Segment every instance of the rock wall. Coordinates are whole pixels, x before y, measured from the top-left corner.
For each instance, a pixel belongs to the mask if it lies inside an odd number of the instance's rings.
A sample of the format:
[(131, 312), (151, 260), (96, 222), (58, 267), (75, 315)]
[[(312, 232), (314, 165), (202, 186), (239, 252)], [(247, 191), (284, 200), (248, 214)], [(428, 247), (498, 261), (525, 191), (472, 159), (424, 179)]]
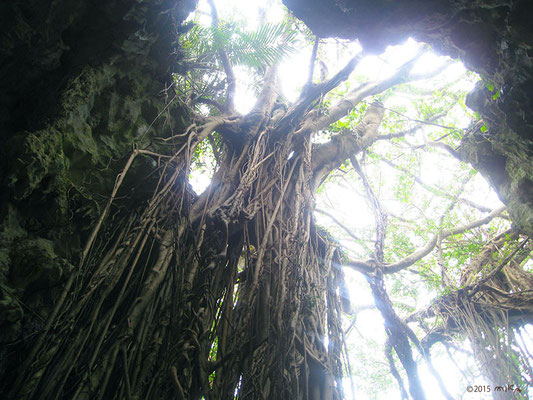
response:
[(533, 26), (533, 2), (528, 0), (282, 0), (297, 17), (301, 19), (320, 37), (358, 38), (366, 52), (381, 53), (387, 45), (400, 44), (410, 36), (419, 41), (430, 43), (437, 52), (461, 59), (468, 68), (479, 73), (483, 80), (467, 98), (467, 106), (480, 113), (489, 131), (481, 132), (480, 125), (475, 125), (465, 137), (459, 150), (464, 160), (470, 163), (484, 175), (497, 191), (503, 202), (507, 204), (514, 224), (527, 234), (533, 235)]
[[(154, 135), (164, 136), (182, 128), (187, 118), (171, 100), (174, 95), (170, 86), (178, 58), (176, 43), (180, 24), (195, 7), (195, 0), (77, 0), (14, 0), (0, 2), (0, 25), (3, 31), (0, 37), (0, 134), (3, 145), (0, 150), (0, 333), (0, 375), (8, 358), (12, 359), (24, 344), (20, 339), (40, 328), (68, 271), (76, 266), (81, 247), (113, 188), (117, 173), (121, 170), (134, 144), (140, 147), (146, 146)], [(140, 172), (147, 159), (134, 166)]]

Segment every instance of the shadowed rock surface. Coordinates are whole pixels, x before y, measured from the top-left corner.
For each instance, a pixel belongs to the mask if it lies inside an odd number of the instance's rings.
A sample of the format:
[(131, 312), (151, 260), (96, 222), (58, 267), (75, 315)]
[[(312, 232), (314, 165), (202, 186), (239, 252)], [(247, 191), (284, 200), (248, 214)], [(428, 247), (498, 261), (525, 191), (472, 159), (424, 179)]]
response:
[[(131, 151), (132, 143), (142, 146), (150, 141), (153, 132), (163, 135), (181, 127), (183, 122), (175, 105), (166, 110), (168, 92), (177, 63), (176, 44), (178, 26), (194, 8), (195, 0), (130, 1), (126, 0), (97, 1), (17, 0), (0, 3), (0, 134), (3, 145), (0, 150), (0, 314), (0, 344), (8, 344), (0, 349), (0, 375), (6, 366), (4, 362), (14, 349), (10, 344), (38, 329), (60, 289), (66, 275), (77, 262), (81, 248), (113, 187), (117, 175)], [(165, 110), (169, 112), (166, 118), (155, 118)]]

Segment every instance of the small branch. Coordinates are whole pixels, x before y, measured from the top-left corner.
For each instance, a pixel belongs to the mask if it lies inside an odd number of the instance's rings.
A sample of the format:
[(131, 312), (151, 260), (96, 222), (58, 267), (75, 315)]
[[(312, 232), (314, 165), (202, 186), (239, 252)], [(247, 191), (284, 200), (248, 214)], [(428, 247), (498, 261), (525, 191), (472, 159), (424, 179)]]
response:
[(357, 236), (348, 228), (337, 219), (331, 214), (323, 210), (315, 208), (314, 211), (325, 215), (329, 217), (350, 236), (355, 240), (358, 241), (363, 241), (363, 239), (362, 239)]
[(380, 269), (383, 263), (384, 249), (384, 245), (386, 236), (387, 224), (387, 216), (383, 209), (383, 208), (379, 199), (375, 194), (367, 178), (355, 157), (350, 157), (350, 161), (354, 169), (360, 177), (363, 183), (367, 197), (374, 214), (376, 229), (375, 255), (378, 263), (377, 265)]
[(446, 115), (448, 113), (444, 113), (438, 114), (426, 121), (412, 118), (402, 113), (390, 108), (383, 106), (381, 106), (385, 109), (402, 117), (411, 122), (415, 122), (420, 124), (434, 126), (449, 130), (463, 130), (464, 132), (464, 129), (454, 127), (431, 122), (438, 119)]
[(225, 110), (225, 106), (215, 100), (210, 99), (202, 97), (200, 97), (195, 100), (197, 102), (195, 103), (205, 104), (213, 106), (218, 109), (221, 113), (223, 113), (227, 110)]
[[(375, 154), (379, 159), (387, 165), (391, 167), (400, 171), (409, 176), (424, 189), (437, 196), (449, 199), (453, 197), (441, 189), (437, 187), (428, 184), (423, 181), (417, 176), (413, 174), (409, 171), (395, 164), (389, 160), (383, 157), (378, 154)], [(480, 205), (468, 199), (462, 197), (457, 199), (458, 202), (462, 203), (478, 210), (482, 212), (490, 212), (493, 210), (485, 206)], [(504, 219), (508, 219), (508, 217), (504, 216), (499, 216)]]
[[(482, 212), (488, 212), (493, 211), (488, 207), (484, 206), (462, 197), (460, 197), (459, 199), (458, 197), (458, 202), (469, 206), (478, 210)], [(506, 216), (500, 215), (499, 217), (504, 219), (508, 219), (508, 217)]]
[(437, 124), (433, 122), (447, 115), (447, 112), (440, 113), (435, 115), (424, 121), (424, 120), (413, 119), (398, 112), (394, 110), (384, 107), (386, 109), (390, 111), (403, 116), (410, 122), (415, 122), (418, 124), (411, 128), (406, 130), (390, 134), (382, 135), (378, 136), (375, 140), (390, 140), (388, 139), (403, 137), (414, 133), (421, 128), (422, 125), (426, 125), (437, 126), (445, 129), (449, 129), (464, 130), (462, 129), (454, 128)]
[(446, 151), (455, 158), (459, 160), (460, 161), (464, 161), (461, 157), (458, 152), (449, 145), (445, 143), (434, 141), (430, 141), (425, 144), (425, 145), (433, 147), (437, 147), (445, 150)]

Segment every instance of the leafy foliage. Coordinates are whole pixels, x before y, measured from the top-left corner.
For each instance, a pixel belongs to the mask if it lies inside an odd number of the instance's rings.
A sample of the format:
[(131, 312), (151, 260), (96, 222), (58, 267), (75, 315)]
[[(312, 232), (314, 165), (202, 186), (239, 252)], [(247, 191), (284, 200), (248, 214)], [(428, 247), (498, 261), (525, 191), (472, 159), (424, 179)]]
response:
[(217, 27), (196, 25), (186, 34), (180, 38), (181, 45), (188, 57), (188, 62), (203, 64), (216, 63), (216, 53), (223, 49), (227, 52), (230, 62), (234, 65), (241, 65), (256, 69), (260, 69), (278, 62), (296, 51), (294, 44), (296, 36), (296, 32), (290, 29), (288, 24), (282, 22), (276, 24), (268, 23), (261, 25), (255, 30), (244, 30), (238, 25), (234, 23), (224, 23)]

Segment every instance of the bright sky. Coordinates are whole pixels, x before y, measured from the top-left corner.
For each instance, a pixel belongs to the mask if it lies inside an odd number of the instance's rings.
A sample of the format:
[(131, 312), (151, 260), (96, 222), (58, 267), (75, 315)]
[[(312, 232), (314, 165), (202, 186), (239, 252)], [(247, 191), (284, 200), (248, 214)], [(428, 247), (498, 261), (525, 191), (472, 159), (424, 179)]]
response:
[[(362, 191), (361, 187), (342, 180), (337, 180), (316, 196), (316, 207), (327, 211), (355, 232), (375, 227), (373, 215), (364, 198), (357, 191)], [(412, 58), (421, 45), (410, 39), (404, 45), (388, 47), (383, 55), (365, 57), (352, 74), (352, 78), (363, 77), (367, 80), (381, 80), (394, 73), (397, 67)], [(386, 338), (381, 316), (376, 309), (367, 309), (358, 314), (356, 328), (349, 336), (348, 343), (352, 349), (365, 348), (361, 343), (374, 346), (377, 353), (382, 351)], [(283, 94), (290, 101), (295, 101), (306, 79), (311, 50), (311, 44), (282, 63), (279, 70)], [(435, 78), (412, 83), (414, 88), (427, 91), (450, 85), (450, 91), (456, 90), (471, 91), (477, 78), (469, 74), (461, 63), (457, 62), (448, 67)], [(438, 151), (423, 154), (418, 176), (427, 184), (438, 186), (454, 178), (458, 167), (451, 167), (450, 155)], [(251, 29), (257, 26), (260, 8), (268, 8), (271, 3), (279, 4), (278, 0), (217, 0), (218, 13), (222, 19), (235, 16), (246, 21)], [(466, 383), (457, 369), (441, 348), (437, 353), (433, 361), (451, 393), (465, 394), (463, 399), (483, 399), (483, 394), (464, 392)], [(354, 55), (362, 50), (358, 43), (345, 43), (341, 46), (331, 39), (320, 45), (321, 58), (328, 61), (328, 73), (331, 77)], [(479, 174), (470, 181), (465, 197), (491, 208), (499, 207), (502, 202)], [(236, 100), (237, 110), (244, 114), (250, 110), (255, 101), (250, 79), (245, 69), (236, 67), (235, 71), (238, 81)], [(355, 307), (373, 304), (371, 292), (361, 274), (346, 269), (346, 280), (352, 294), (352, 301)], [(398, 110), (413, 119), (418, 119), (419, 115), (411, 93), (399, 93), (385, 100), (385, 108)], [(362, 248), (349, 239), (326, 215), (315, 213), (317, 222), (335, 234), (349, 253), (361, 254)], [(367, 385), (361, 384), (355, 375), (355, 399), (377, 399), (400, 398), (395, 381), (390, 388), (379, 392), (369, 393)], [(443, 398), (433, 377), (422, 360), (419, 364), (421, 378), (428, 398), (437, 400)], [(430, 71), (449, 60), (428, 51), (417, 63), (413, 72), (418, 73)], [(450, 120), (459, 128), (467, 128), (472, 116), (458, 104), (450, 113)], [(407, 278), (413, 280), (407, 284), (419, 289), (419, 296), (414, 304), (408, 304), (419, 309), (431, 302), (430, 293), (425, 289), (417, 277)], [(209, 184), (212, 171), (204, 170), (191, 174), (191, 183), (197, 192), (202, 192)], [(440, 132), (438, 127), (425, 126), (408, 139), (413, 143), (423, 143), (432, 132)], [(393, 199), (382, 199), (387, 210), (409, 218), (405, 205)], [(209, 7), (206, 0), (200, 0), (196, 16), (202, 24), (210, 25)], [(264, 15), (268, 22), (280, 22), (284, 15), (283, 9), (278, 5)], [(464, 368), (474, 370), (473, 360), (455, 351), (456, 361)], [(398, 172), (382, 164), (377, 166), (384, 182)], [(381, 353), (368, 362), (375, 368), (383, 357)], [(391, 145), (383, 141), (374, 145), (378, 149), (385, 150)], [(350, 384), (348, 378), (345, 383), (346, 398), (351, 399)], [(351, 356), (352, 365), (362, 355), (353, 350)], [(468, 384), (485, 384), (480, 376), (477, 381)], [(382, 365), (381, 369), (388, 374), (388, 365)], [(405, 297), (406, 301), (413, 302), (413, 298)], [(411, 210), (415, 216), (420, 212)], [(527, 327), (533, 335), (533, 329)]]

